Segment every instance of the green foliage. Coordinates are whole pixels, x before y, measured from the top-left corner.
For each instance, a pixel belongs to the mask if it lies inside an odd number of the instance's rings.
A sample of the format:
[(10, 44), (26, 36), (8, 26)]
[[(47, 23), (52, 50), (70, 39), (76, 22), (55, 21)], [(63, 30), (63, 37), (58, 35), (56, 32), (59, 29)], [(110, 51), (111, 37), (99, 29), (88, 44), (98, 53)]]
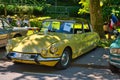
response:
[[(17, 5), (19, 6), (13, 5), (7, 5), (6, 8), (8, 15), (12, 15), (17, 13), (18, 14), (30, 14), (39, 15), (43, 15), (43, 11), (45, 7), (41, 6), (29, 6), (25, 5), (23, 6)], [(0, 14), (4, 15), (4, 5), (2, 4), (0, 4)]]
[(78, 3), (83, 7), (79, 9), (78, 14), (90, 13), (89, 12), (89, 3), (90, 5), (89, 0), (82, 0)]
[(3, 14), (4, 10), (4, 5), (1, 4), (0, 7), (0, 14)]
[[(17, 5), (15, 4), (20, 5), (39, 5), (38, 1), (35, 0), (0, 0), (0, 3), (4, 4), (8, 4)], [(45, 0), (40, 0), (39, 2), (43, 3), (44, 1)]]
[(72, 6), (67, 8), (69, 13), (69, 16), (74, 17), (78, 16), (78, 12), (80, 7), (78, 6), (73, 6), (75, 7)]
[(103, 47), (103, 48), (111, 46), (109, 45), (114, 41), (111, 39), (101, 39), (98, 45), (99, 47)]
[(73, 6), (75, 7), (71, 6), (48, 6), (50, 7), (46, 7), (46, 11), (47, 9), (46, 14), (53, 14), (53, 16), (57, 16), (62, 17), (68, 16), (75, 17), (79, 15), (77, 13), (80, 7), (81, 6)]
[(43, 15), (45, 7), (43, 6), (39, 7), (37, 6), (32, 7), (34, 8), (33, 13), (35, 15)]
[[(113, 13), (120, 19), (120, 8), (119, 3), (120, 5), (120, 0), (99, 0), (102, 2), (100, 2), (102, 10), (103, 19), (104, 21), (108, 21), (109, 18), (112, 12)], [(83, 7), (81, 9), (80, 7), (78, 14), (82, 14), (82, 15), (87, 13), (88, 15), (89, 11), (89, 0), (80, 0), (79, 4)]]
[(8, 5), (6, 8), (8, 13), (11, 14), (13, 14), (15, 11), (15, 6), (11, 5)]
[(17, 6), (17, 8), (16, 12), (24, 14), (31, 13), (33, 12), (33, 7), (31, 6)]
[(109, 7), (110, 6), (104, 6), (102, 9), (104, 20), (104, 21), (108, 21), (110, 17), (111, 13), (114, 13), (119, 19), (120, 17), (120, 7), (113, 6)]
[(31, 26), (34, 27), (41, 27), (42, 21), (38, 21), (34, 20), (35, 21), (30, 21)]
[(119, 5), (120, 4), (120, 0), (101, 0), (102, 3), (103, 1), (103, 6), (108, 6), (115, 5)]
[(42, 21), (45, 19), (51, 18), (49, 17), (33, 17), (35, 18), (31, 18), (30, 21), (31, 27), (40, 27), (41, 29)]

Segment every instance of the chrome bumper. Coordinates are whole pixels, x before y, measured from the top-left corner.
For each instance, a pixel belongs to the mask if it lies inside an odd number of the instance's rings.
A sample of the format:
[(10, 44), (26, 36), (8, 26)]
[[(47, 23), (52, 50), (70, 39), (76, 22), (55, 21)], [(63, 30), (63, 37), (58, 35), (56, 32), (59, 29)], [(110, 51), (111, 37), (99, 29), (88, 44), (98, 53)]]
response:
[(61, 59), (59, 58), (45, 58), (38, 54), (25, 54), (13, 52), (14, 53), (9, 53), (7, 56), (8, 59), (14, 59), (23, 60), (27, 60), (34, 61), (38, 63), (38, 62), (47, 61), (57, 61)]
[(111, 54), (110, 52), (109, 63), (111, 64), (119, 68), (120, 68), (120, 54)]

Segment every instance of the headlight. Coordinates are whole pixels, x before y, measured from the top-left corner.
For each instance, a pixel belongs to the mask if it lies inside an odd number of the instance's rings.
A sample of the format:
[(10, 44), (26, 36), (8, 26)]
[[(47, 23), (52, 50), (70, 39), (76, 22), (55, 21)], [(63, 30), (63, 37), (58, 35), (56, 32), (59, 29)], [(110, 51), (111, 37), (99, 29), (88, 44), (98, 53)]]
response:
[(43, 56), (47, 55), (48, 51), (47, 49), (41, 49), (41, 52), (40, 52)]
[(120, 54), (120, 48), (112, 48), (111, 50), (110, 48), (110, 53), (116, 54)]
[(57, 46), (53, 45), (50, 47), (50, 52), (53, 53), (57, 52), (58, 50)]

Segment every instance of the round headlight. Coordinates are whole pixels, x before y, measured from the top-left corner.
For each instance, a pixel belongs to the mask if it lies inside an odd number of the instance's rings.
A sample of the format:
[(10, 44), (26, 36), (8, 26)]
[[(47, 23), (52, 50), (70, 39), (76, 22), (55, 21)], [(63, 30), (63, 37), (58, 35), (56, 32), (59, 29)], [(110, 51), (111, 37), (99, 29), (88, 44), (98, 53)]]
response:
[(50, 52), (53, 53), (57, 52), (58, 50), (59, 49), (55, 46), (53, 44), (50, 48)]
[(46, 49), (42, 49), (41, 52), (41, 54), (45, 56), (46, 54), (47, 56), (48, 51)]

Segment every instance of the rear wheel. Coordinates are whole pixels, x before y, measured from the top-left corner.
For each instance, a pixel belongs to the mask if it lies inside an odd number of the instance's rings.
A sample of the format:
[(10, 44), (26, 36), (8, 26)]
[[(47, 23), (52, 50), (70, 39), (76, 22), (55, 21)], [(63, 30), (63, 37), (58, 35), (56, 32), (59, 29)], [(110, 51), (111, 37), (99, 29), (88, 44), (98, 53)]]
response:
[(69, 67), (70, 66), (72, 57), (71, 52), (67, 47), (63, 52), (60, 60), (57, 64), (56, 67), (58, 69), (65, 69)]

